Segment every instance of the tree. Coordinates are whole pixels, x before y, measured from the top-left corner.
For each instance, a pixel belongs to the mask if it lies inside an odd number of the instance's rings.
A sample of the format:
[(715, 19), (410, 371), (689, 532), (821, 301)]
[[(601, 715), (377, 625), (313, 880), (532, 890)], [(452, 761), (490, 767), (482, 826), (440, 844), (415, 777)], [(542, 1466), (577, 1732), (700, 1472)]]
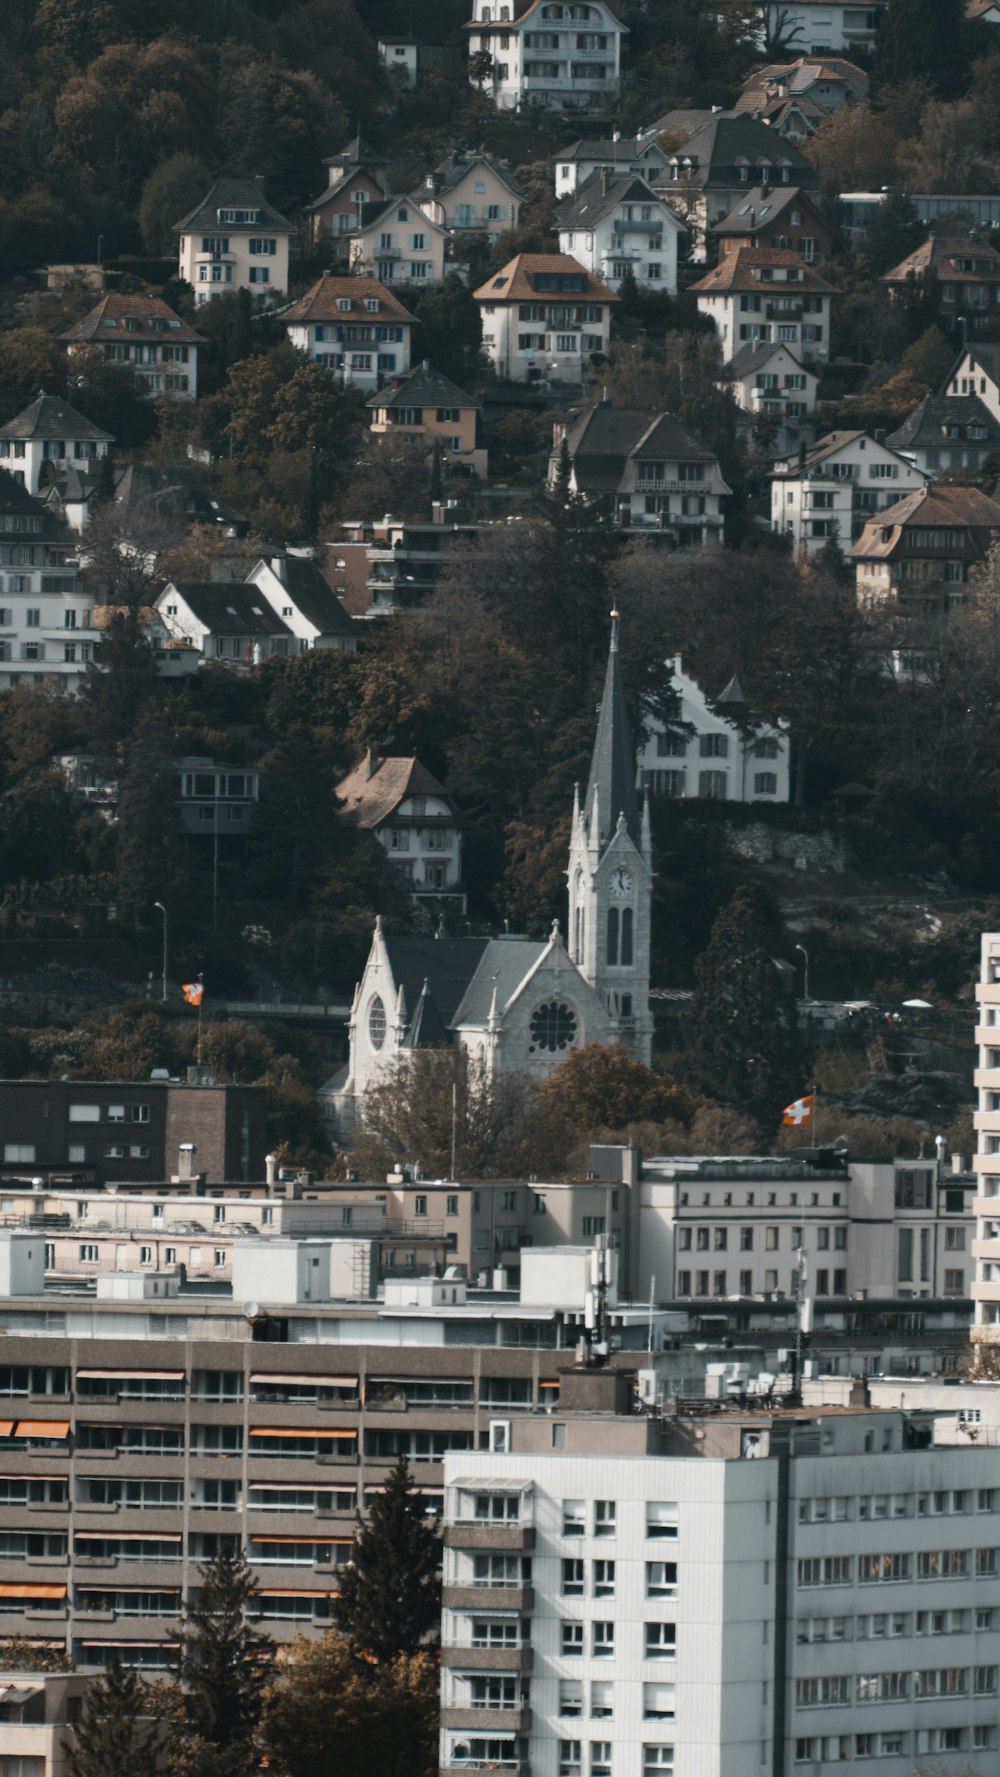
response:
[(299, 1637), (268, 1695), (264, 1733), (271, 1768), (282, 1777), (315, 1777), (328, 1771), (377, 1772), (379, 1777), (434, 1777), (438, 1764), (439, 1673), (436, 1659), (426, 1651), (376, 1664), (359, 1656), (344, 1637), (332, 1632), (314, 1643)]
[[(362, 1124), (352, 1148), (352, 1165), (375, 1177), (401, 1157), (418, 1162), (428, 1176), (499, 1177), (518, 1170), (522, 1146), (527, 1142), (532, 1099), (523, 1081), (506, 1074), (493, 1081), (473, 1058), (448, 1046), (404, 1051), (391, 1074), (372, 1083), (365, 1092)], [(408, 1007), (410, 1017), (417, 1007)]]
[(259, 1726), (263, 1708), (266, 1639), (250, 1627), (246, 1615), (254, 1578), (243, 1556), (224, 1539), (216, 1556), (200, 1568), (200, 1583), (195, 1602), (187, 1605), (182, 1634), (178, 1673), (183, 1693), (183, 1715), (178, 1727), (174, 1768), (185, 1777), (257, 1777), (260, 1763)]
[(127, 743), (125, 768), (119, 784), (116, 832), (116, 870), (121, 909), (139, 925), (152, 918), (153, 902), (168, 899), (176, 876), (176, 840), (177, 820), (175, 776), (172, 759), (172, 736), (158, 709), (153, 706), (140, 715)]
[(939, 98), (952, 99), (961, 95), (967, 78), (968, 46), (965, 28), (963, 0), (890, 0), (879, 24), (872, 71), (873, 89), (877, 95), (883, 87), (914, 79), (925, 78)]
[(671, 1118), (687, 1123), (695, 1110), (695, 1101), (689, 1090), (654, 1072), (620, 1044), (589, 1043), (571, 1052), (537, 1089), (543, 1106), (586, 1134), (602, 1130), (621, 1131), (638, 1120), (663, 1121)]
[(334, 1622), (356, 1652), (373, 1656), (379, 1663), (389, 1663), (401, 1655), (415, 1655), (439, 1629), (441, 1594), (439, 1537), (428, 1524), (422, 1496), (414, 1490), (407, 1459), (402, 1456), (391, 1472), (382, 1493), (376, 1496), (365, 1524), (359, 1523), (351, 1564), (342, 1571), (339, 1595), (334, 1605)]
[(61, 395), (65, 387), (65, 362), (60, 347), (48, 333), (38, 326), (24, 326), (0, 335), (0, 412), (12, 418), (37, 397), (40, 390)]
[(844, 191), (878, 191), (894, 182), (897, 176), (898, 144), (884, 120), (875, 114), (867, 103), (842, 107), (827, 116), (811, 138), (803, 144), (803, 152), (818, 172), (824, 192), (835, 197)]
[(696, 964), (696, 986), (687, 1019), (689, 1077), (700, 1091), (759, 1120), (766, 1129), (776, 1125), (783, 1107), (802, 1085), (802, 1066), (773, 957), (780, 935), (772, 909), (759, 889), (741, 886), (715, 922), (710, 942)]
[(481, 371), (482, 322), (480, 305), (475, 301), (470, 290), (458, 273), (452, 271), (441, 284), (420, 293), (414, 309), (418, 325), (415, 353), (429, 360), (435, 369), (463, 387)]
[(172, 226), (193, 209), (210, 184), (210, 178), (201, 159), (184, 149), (168, 156), (157, 165), (146, 180), (138, 208), (138, 220), (144, 246), (149, 253), (168, 254), (174, 250), (175, 240)]
[(160, 1767), (159, 1747), (162, 1741), (162, 1724), (155, 1714), (151, 1719), (148, 1687), (135, 1671), (124, 1668), (112, 1657), (104, 1673), (90, 1682), (71, 1738), (62, 1742), (68, 1777), (156, 1777)]

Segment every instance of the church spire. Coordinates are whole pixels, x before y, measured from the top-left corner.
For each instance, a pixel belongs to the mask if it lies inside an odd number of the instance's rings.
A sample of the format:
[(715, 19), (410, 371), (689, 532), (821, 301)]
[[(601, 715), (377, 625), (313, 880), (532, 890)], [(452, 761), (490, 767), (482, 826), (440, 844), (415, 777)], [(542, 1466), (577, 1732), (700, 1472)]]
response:
[[(611, 614), (611, 634), (608, 661), (584, 809), (591, 844), (603, 851), (604, 843), (613, 835), (621, 815), (632, 839), (638, 844), (640, 840), (640, 823), (635, 784), (636, 768), (632, 748), (621, 679), (619, 649), (619, 614), (616, 607)], [(594, 831), (597, 821), (600, 825), (600, 832)]]

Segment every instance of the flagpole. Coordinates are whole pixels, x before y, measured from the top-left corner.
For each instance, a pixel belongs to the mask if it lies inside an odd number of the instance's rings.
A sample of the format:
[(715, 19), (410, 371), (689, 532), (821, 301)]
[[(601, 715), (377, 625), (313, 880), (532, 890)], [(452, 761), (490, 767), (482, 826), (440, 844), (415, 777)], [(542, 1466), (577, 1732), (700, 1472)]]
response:
[[(203, 1004), (204, 993), (202, 988), (198, 1003), (197, 1049), (196, 1050), (197, 1064), (200, 1070), (202, 1062), (202, 1026)], [(203, 979), (200, 973), (197, 979), (201, 985)]]

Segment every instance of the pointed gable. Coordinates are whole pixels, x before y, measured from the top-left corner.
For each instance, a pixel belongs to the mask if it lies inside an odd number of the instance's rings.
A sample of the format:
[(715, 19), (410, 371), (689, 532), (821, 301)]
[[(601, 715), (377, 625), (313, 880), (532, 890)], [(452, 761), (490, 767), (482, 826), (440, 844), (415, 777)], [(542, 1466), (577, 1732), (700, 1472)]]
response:
[(612, 612), (612, 631), (607, 668), (584, 811), (588, 828), (591, 824), (596, 799), (600, 831), (597, 836), (602, 845), (614, 832), (620, 815), (624, 817), (625, 827), (636, 845), (640, 843), (640, 825), (635, 783), (635, 767), (620, 671), (618, 613)]

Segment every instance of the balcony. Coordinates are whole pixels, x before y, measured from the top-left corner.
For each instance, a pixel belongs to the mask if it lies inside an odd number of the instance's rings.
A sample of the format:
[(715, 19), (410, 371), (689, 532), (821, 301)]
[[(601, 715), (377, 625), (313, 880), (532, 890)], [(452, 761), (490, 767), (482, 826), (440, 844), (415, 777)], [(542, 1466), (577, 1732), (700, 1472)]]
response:
[[(627, 219), (616, 216), (614, 226), (621, 233), (641, 233), (649, 235), (658, 227), (657, 219), (651, 218), (643, 219)], [(656, 239), (657, 251), (662, 247), (662, 232)]]
[(479, 1523), (468, 1521), (448, 1523), (444, 1528), (444, 1545), (450, 1548), (462, 1548), (474, 1551), (503, 1552), (529, 1552), (535, 1547), (535, 1529), (531, 1526), (519, 1523), (505, 1524)]
[(441, 1707), (441, 1723), (443, 1727), (461, 1731), (487, 1734), (504, 1733), (526, 1733), (530, 1730), (531, 1712), (529, 1707), (516, 1705), (509, 1707)]
[(388, 259), (395, 259), (397, 260), (401, 258), (401, 249), (397, 246), (385, 246), (380, 244), (372, 247), (372, 251), (373, 257), (383, 260)]
[(765, 305), (765, 319), (772, 321), (782, 321), (791, 322), (801, 320), (804, 313), (804, 307), (801, 301), (768, 301)]
[(476, 1759), (469, 1757), (457, 1757), (439, 1767), (439, 1777), (454, 1777), (455, 1773), (478, 1771), (503, 1772), (508, 1777), (530, 1777), (531, 1767), (527, 1761), (515, 1755), (510, 1758), (488, 1759)]
[(533, 1607), (533, 1585), (519, 1582), (490, 1584), (469, 1582), (465, 1583), (446, 1583), (443, 1589), (442, 1602), (443, 1608), (462, 1610), (488, 1611), (492, 1610), (516, 1611), (522, 1614), (530, 1614)]
[(533, 1667), (533, 1648), (526, 1646), (498, 1647), (448, 1646), (441, 1650), (441, 1664), (443, 1668), (467, 1671), (486, 1671), (529, 1675)]

